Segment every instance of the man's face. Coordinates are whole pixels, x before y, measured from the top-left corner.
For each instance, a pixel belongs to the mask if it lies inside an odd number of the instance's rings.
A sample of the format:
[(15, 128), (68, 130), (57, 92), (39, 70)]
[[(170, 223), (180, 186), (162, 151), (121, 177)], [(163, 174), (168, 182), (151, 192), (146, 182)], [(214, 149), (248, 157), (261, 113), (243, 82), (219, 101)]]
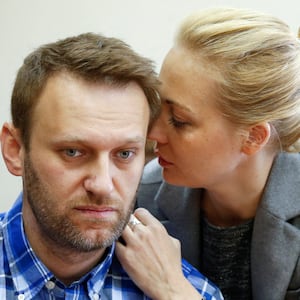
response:
[(134, 204), (134, 198), (144, 164), (144, 150), (150, 111), (146, 98), (141, 88), (135, 82), (123, 87), (112, 87), (104, 84), (88, 83), (67, 74), (58, 74), (49, 79), (41, 96), (33, 116), (29, 153), (24, 153), (24, 169), (23, 173), (24, 187), (24, 218), (25, 228), (36, 231), (43, 238), (54, 242), (61, 247), (80, 251), (89, 251), (106, 247), (118, 238), (127, 222)]

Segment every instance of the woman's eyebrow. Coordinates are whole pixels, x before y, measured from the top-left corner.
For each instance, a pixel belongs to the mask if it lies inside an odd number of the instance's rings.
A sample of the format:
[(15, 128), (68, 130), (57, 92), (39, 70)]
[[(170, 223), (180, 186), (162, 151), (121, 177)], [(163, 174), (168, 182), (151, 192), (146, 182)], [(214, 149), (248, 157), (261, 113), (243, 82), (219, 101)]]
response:
[(168, 105), (177, 107), (185, 111), (190, 113), (194, 113), (190, 108), (179, 103), (173, 100), (169, 99), (164, 99), (163, 102), (164, 102)]

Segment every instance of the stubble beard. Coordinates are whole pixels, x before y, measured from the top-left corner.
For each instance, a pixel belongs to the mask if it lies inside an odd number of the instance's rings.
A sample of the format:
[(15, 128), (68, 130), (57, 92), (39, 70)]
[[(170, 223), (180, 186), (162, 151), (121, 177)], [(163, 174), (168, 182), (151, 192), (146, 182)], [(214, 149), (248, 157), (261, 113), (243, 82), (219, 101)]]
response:
[[(130, 208), (127, 212), (119, 212), (118, 221), (116, 224), (112, 224), (111, 227), (110, 234), (96, 239), (90, 238), (76, 226), (72, 222), (67, 216), (57, 214), (54, 206), (57, 201), (51, 196), (52, 194), (49, 187), (44, 183), (42, 181), (35, 170), (28, 155), (27, 155), (24, 162), (24, 177), (23, 179), (24, 189), (28, 202), (40, 231), (41, 235), (56, 247), (59, 247), (68, 250), (78, 252), (89, 252), (109, 247), (115, 241), (119, 238), (128, 221), (134, 206), (134, 201), (132, 201)], [(83, 200), (85, 204), (89, 202), (88, 197), (81, 199), (74, 200), (74, 202)], [(107, 227), (107, 223), (102, 224)]]

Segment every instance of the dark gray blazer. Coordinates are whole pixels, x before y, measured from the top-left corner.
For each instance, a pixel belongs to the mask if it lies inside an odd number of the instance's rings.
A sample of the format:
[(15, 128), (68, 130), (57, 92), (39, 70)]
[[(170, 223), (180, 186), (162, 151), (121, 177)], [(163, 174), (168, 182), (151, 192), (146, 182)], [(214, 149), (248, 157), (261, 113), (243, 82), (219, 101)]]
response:
[[(283, 153), (278, 155), (273, 165), (262, 199), (255, 218), (252, 238), (251, 253), (251, 265), (253, 300), (289, 300), (300, 299), (300, 154), (289, 154)], [(162, 180), (160, 167), (155, 159), (146, 165), (137, 196), (137, 205), (146, 208), (164, 224), (170, 234), (181, 241), (183, 257), (195, 266), (200, 269), (200, 256), (199, 252), (200, 246), (200, 208), (201, 190), (171, 186)]]

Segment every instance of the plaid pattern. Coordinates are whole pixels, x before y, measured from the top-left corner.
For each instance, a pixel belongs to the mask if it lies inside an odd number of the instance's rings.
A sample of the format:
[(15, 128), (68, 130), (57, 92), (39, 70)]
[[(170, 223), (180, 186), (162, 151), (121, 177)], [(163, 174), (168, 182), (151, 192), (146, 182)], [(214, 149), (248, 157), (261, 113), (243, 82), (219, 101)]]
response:
[[(99, 299), (106, 300), (110, 299), (125, 300), (134, 300), (149, 299), (132, 281), (123, 269), (116, 258), (113, 254), (115, 245), (110, 248), (103, 262), (88, 273), (79, 280), (66, 287), (60, 281), (59, 282), (47, 268), (37, 257), (31, 248), (26, 237), (23, 226), (21, 209), (22, 205), (22, 193), (12, 208), (5, 214), (0, 214), (0, 299), (14, 300), (44, 299), (50, 300), (55, 299), (82, 300), (86, 299), (95, 300)], [(219, 300), (223, 298), (219, 290), (187, 262), (183, 261), (182, 264), (184, 274), (188, 279), (207, 300)]]

